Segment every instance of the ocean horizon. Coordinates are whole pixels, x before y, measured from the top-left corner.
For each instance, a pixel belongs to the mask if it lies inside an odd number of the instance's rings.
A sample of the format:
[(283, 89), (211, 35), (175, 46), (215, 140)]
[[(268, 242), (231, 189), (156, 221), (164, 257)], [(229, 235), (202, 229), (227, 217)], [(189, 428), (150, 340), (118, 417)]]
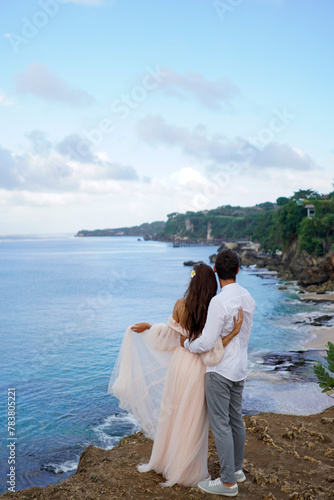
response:
[[(113, 447), (123, 436), (140, 429), (132, 416), (119, 409), (116, 399), (107, 394), (109, 380), (126, 327), (138, 321), (166, 322), (177, 299), (183, 296), (189, 282), (191, 268), (182, 264), (188, 260), (209, 262), (209, 256), (218, 249), (214, 246), (187, 247), (173, 248), (169, 242), (144, 241), (137, 237), (101, 237), (79, 238), (70, 233), (33, 235), (0, 235), (0, 309), (2, 357), (0, 369), (1, 401), (1, 425), (4, 445), (0, 454), (1, 473), (0, 492), (7, 491), (8, 456), (7, 407), (8, 388), (15, 389), (16, 420), (15, 425), (16, 451), (16, 490), (36, 486), (43, 486), (61, 481), (76, 470), (80, 454), (89, 444), (106, 449)], [(312, 370), (313, 365), (324, 356), (322, 351), (306, 350), (304, 345), (314, 334), (313, 319), (332, 312), (333, 304), (300, 302), (298, 285), (293, 281), (285, 290), (278, 290), (282, 283), (273, 272), (252, 267), (240, 270), (237, 281), (254, 296), (257, 305), (249, 348), (249, 374), (245, 386), (243, 406), (245, 413), (270, 412), (303, 415), (320, 412), (330, 405), (329, 397), (321, 393)], [(327, 326), (334, 326), (331, 319)]]

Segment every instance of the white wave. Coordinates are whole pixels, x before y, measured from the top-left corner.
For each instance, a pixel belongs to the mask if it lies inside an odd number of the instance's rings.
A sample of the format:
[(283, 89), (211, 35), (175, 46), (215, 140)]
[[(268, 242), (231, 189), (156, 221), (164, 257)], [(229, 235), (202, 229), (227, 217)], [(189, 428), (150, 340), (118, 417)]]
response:
[(309, 305), (312, 303), (308, 302), (303, 302), (299, 299), (298, 298), (284, 297), (283, 303), (292, 304), (300, 305), (302, 304)]
[(125, 413), (123, 414), (114, 414), (104, 418), (104, 421), (100, 424), (93, 428), (94, 433), (98, 436), (99, 440), (104, 444), (105, 449), (109, 449), (113, 448), (118, 441), (122, 438), (124, 434), (119, 434), (115, 435), (114, 431), (119, 429), (120, 425), (124, 424), (130, 426), (130, 433), (137, 432), (140, 430), (140, 426), (131, 413)]
[(133, 425), (134, 426), (138, 426), (138, 423), (132, 414), (128, 413), (120, 414), (114, 414), (107, 417), (105, 417), (104, 422), (97, 427), (105, 427), (109, 426), (114, 423), (118, 424), (119, 423), (128, 423)]
[(68, 472), (76, 470), (79, 462), (79, 456), (77, 460), (68, 460), (61, 464), (51, 463), (46, 464), (43, 468), (44, 468), (53, 472), (57, 474), (60, 473)]
[(323, 307), (324, 308), (332, 310), (334, 313), (334, 304), (330, 302), (322, 302), (324, 303), (320, 303)]
[(277, 271), (273, 270), (269, 270), (266, 268), (257, 268), (256, 265), (252, 265), (247, 268), (247, 270), (253, 274), (254, 273), (258, 275), (262, 275), (263, 274), (276, 276), (277, 275)]
[(332, 405), (332, 401), (327, 395), (323, 394), (315, 382), (303, 383), (291, 383), (287, 380), (282, 380), (279, 384), (268, 377), (268, 379), (255, 380), (251, 380), (245, 385), (244, 396), (247, 403), (247, 409), (252, 411), (253, 407), (262, 411), (270, 411), (276, 413), (296, 415), (309, 415), (319, 413)]
[(278, 391), (271, 395), (279, 404), (280, 413), (303, 415), (307, 415), (319, 413), (332, 405), (332, 402), (329, 397), (321, 392), (317, 383), (310, 383), (306, 384), (294, 384), (294, 386), (284, 390)]
[[(257, 385), (258, 383), (267, 382), (271, 384), (273, 388), (280, 384), (290, 383), (292, 385), (295, 383), (292, 380), (291, 373), (290, 371), (280, 370), (275, 370), (276, 366), (271, 366), (265, 365), (264, 369), (254, 370), (250, 371), (247, 376), (247, 382)], [(287, 363), (287, 364), (279, 366), (284, 366), (284, 369), (292, 365)]]
[(278, 318), (275, 320), (276, 325), (293, 330), (300, 331), (307, 336), (302, 339), (300, 339), (303, 343), (308, 340), (314, 336), (316, 331), (324, 331), (328, 328), (334, 326), (334, 316), (326, 321), (319, 325), (312, 325), (316, 320), (322, 316), (326, 315), (330, 315), (330, 313), (334, 313), (334, 309), (332, 305), (332, 308), (327, 307), (325, 308), (321, 307), (317, 307), (316, 309), (309, 307), (304, 308), (303, 310), (290, 315)]

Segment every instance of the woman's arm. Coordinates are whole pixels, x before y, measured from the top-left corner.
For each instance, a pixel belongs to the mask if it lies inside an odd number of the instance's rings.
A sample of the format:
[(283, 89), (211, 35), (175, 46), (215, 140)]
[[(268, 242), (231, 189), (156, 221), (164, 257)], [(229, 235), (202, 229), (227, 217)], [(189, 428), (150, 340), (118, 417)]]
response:
[(184, 307), (185, 299), (183, 298), (181, 298), (177, 300), (174, 306), (172, 316), (175, 321), (180, 324), (181, 324), (182, 321), (181, 321), (183, 313), (184, 313)]
[[(242, 308), (240, 306), (239, 310), (238, 319), (234, 316), (233, 318), (234, 322), (234, 329), (228, 335), (221, 339), (224, 348), (228, 345), (231, 340), (240, 332), (241, 327), (244, 317)], [(183, 348), (184, 347), (184, 343), (187, 338), (183, 336), (180, 336), (180, 344)]]
[(137, 333), (142, 333), (147, 330), (151, 328), (152, 325), (148, 323), (142, 322), (143, 323), (138, 323), (131, 326), (131, 330), (132, 330)]
[(224, 347), (225, 348), (232, 339), (240, 332), (241, 326), (243, 322), (244, 316), (242, 308), (240, 307), (239, 309), (238, 320), (235, 315), (233, 318), (234, 322), (234, 328), (232, 332), (231, 332), (226, 336), (222, 338), (222, 342)]

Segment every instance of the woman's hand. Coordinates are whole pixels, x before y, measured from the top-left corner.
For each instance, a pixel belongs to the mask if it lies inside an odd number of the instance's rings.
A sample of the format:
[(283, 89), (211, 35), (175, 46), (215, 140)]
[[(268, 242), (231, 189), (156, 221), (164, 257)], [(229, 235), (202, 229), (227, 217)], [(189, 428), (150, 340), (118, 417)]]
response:
[(131, 326), (131, 330), (132, 330), (137, 333), (142, 333), (147, 330), (151, 328), (151, 326), (149, 323), (141, 322), (143, 323), (138, 323)]
[(240, 307), (238, 311), (238, 318), (235, 316), (233, 317), (234, 325), (233, 333), (236, 335), (239, 333), (243, 322), (244, 316), (242, 308)]
[(231, 332), (226, 336), (222, 338), (223, 347), (225, 348), (234, 337), (240, 332), (241, 326), (243, 322), (244, 316), (242, 308), (240, 307), (238, 311), (238, 319), (235, 315), (233, 318), (234, 324), (234, 328), (232, 332)]
[(184, 347), (184, 343), (186, 339), (187, 341), (187, 337), (186, 336), (180, 335), (180, 346), (183, 347)]

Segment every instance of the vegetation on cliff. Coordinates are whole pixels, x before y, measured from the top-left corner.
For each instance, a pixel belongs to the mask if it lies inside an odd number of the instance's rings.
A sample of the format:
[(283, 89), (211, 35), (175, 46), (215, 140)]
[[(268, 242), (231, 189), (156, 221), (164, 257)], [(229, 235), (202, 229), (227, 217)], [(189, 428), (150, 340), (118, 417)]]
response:
[[(300, 251), (305, 250), (308, 254), (318, 256), (326, 254), (329, 250), (334, 249), (334, 192), (327, 195), (321, 195), (311, 189), (296, 191), (291, 198), (279, 197), (276, 203), (266, 202), (253, 207), (227, 206), (222, 206), (216, 209), (197, 212), (187, 212), (186, 214), (172, 213), (168, 215), (168, 220), (163, 231), (158, 235), (158, 239), (212, 239), (229, 240), (246, 239), (258, 242), (265, 251), (286, 250), (299, 236), (300, 244)], [(308, 209), (311, 205), (314, 209), (311, 216)]]
[(330, 250), (334, 250), (334, 197), (332, 192), (332, 198), (323, 200), (319, 199), (314, 200), (315, 214), (313, 218), (305, 218), (300, 222), (299, 230), (301, 249), (312, 255), (322, 256)]
[(117, 228), (113, 229), (80, 230), (76, 235), (78, 237), (101, 236), (143, 236), (147, 235), (152, 236), (160, 232), (164, 229), (166, 223), (163, 221), (157, 221), (150, 223), (144, 223), (139, 226)]

